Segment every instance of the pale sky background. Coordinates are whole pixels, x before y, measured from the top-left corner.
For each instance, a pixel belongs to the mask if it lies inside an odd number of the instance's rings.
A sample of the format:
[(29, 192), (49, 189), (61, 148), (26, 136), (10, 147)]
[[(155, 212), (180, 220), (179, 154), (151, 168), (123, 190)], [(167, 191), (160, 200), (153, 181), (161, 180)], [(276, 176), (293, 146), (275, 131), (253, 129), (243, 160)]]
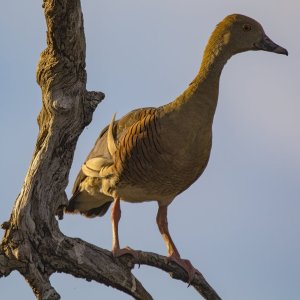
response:
[[(88, 90), (102, 90), (106, 95), (105, 101), (98, 106), (92, 122), (80, 137), (76, 150), (67, 191), (69, 196), (76, 174), (100, 131), (111, 119), (114, 112), (120, 116), (137, 107), (158, 106), (171, 101), (186, 88), (198, 71), (204, 47), (211, 32), (219, 21), (230, 13), (242, 13), (260, 21), (270, 38), (289, 50), (289, 57), (263, 52), (249, 52), (233, 57), (226, 66), (221, 79), (220, 94), (214, 125), (214, 137), (212, 153), (207, 169), (200, 179), (174, 201), (169, 210), (170, 231), (183, 258), (189, 258), (224, 300), (265, 300), (300, 299), (300, 187), (299, 183), (300, 173), (300, 100), (298, 95), (300, 62), (299, 18), (300, 2), (295, 0), (278, 1), (270, 0), (219, 1), (203, 0), (119, 0), (101, 1), (82, 1), (87, 45)], [(36, 118), (41, 108), (41, 94), (35, 79), (35, 72), (40, 52), (45, 48), (45, 23), (40, 0), (25, 1), (5, 1), (1, 3), (0, 22), (1, 48), (0, 65), (1, 105), (0, 115), (1, 155), (0, 223), (8, 219), (15, 199), (19, 192), (33, 152), (38, 131)], [(121, 247), (129, 244), (132, 248), (166, 254), (166, 249), (155, 223), (157, 204), (153, 202), (146, 204), (122, 204), (122, 218), (120, 224)], [(113, 300), (132, 299), (127, 295), (106, 286), (56, 273), (50, 280), (63, 299), (104, 299)], [(185, 284), (171, 279), (167, 273), (145, 266), (133, 271), (155, 299), (201, 299), (199, 295)], [(66, 235), (82, 238), (101, 247), (111, 249), (111, 225), (108, 213), (105, 217), (91, 220), (80, 216), (68, 215), (59, 225)], [(15, 272), (7, 278), (0, 280), (1, 299), (35, 299), (31, 290), (21, 275)]]

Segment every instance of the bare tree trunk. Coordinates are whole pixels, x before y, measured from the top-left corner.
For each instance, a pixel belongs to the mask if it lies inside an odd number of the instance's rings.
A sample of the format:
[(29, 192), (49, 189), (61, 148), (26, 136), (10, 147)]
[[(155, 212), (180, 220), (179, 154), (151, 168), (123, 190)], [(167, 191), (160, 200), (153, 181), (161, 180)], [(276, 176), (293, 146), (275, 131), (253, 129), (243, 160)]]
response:
[[(91, 122), (93, 112), (104, 97), (103, 93), (86, 91), (85, 50), (85, 39), (80, 0), (44, 0), (43, 6), (47, 25), (47, 48), (42, 52), (37, 71), (37, 81), (41, 88), (43, 104), (42, 109), (38, 117), (39, 133), (34, 154), (21, 191), (15, 202), (9, 221), (2, 224), (5, 233), (1, 243), (0, 252), (0, 277), (7, 276), (14, 270), (19, 271), (29, 283), (38, 299), (60, 299), (59, 295), (50, 283), (49, 278), (54, 272), (64, 272), (80, 278), (96, 281), (113, 287), (125, 292), (136, 299), (153, 299), (131, 272), (134, 265), (132, 258), (128, 257), (117, 259), (113, 258), (110, 251), (97, 247), (79, 239), (69, 238), (60, 231), (55, 214), (62, 218), (62, 209), (67, 203), (65, 189), (68, 183), (68, 177), (77, 141), (83, 129)], [(150, 265), (171, 273), (174, 278), (187, 282), (188, 278), (184, 271), (174, 263), (168, 263), (165, 257), (152, 253), (140, 252), (140, 264)], [(205, 299), (220, 299), (202, 276), (197, 274), (191, 284)]]

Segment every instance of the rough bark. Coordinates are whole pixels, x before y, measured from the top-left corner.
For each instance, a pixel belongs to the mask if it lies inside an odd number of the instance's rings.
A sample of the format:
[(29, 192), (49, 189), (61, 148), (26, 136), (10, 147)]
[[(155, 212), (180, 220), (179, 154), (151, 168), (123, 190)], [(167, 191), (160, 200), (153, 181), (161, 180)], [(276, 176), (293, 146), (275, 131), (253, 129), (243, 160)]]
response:
[[(96, 281), (118, 289), (130, 295), (136, 299), (153, 299), (131, 272), (135, 262), (129, 257), (114, 259), (109, 251), (100, 248), (81, 240), (65, 236), (60, 230), (55, 215), (62, 217), (62, 209), (67, 203), (65, 191), (75, 148), (78, 138), (85, 126), (91, 122), (94, 110), (104, 97), (103, 93), (86, 91), (85, 50), (85, 41), (82, 12), (79, 0), (44, 0), (43, 6), (47, 25), (47, 48), (42, 52), (37, 70), (37, 81), (41, 88), (42, 94), (42, 109), (38, 117), (39, 132), (33, 157), (20, 193), (15, 202), (9, 221), (3, 223), (2, 227), (5, 231), (0, 248), (0, 277), (7, 276), (15, 269), (21, 273), (32, 288), (37, 299), (61, 299), (58, 293), (51, 285), (49, 278), (55, 272), (64, 272), (83, 279)], [(151, 253), (140, 252), (140, 264), (146, 264), (163, 270), (172, 273), (174, 278), (187, 282), (187, 275), (177, 264), (169, 263), (165, 257)], [(205, 299), (220, 299), (203, 277), (197, 274), (191, 284)]]

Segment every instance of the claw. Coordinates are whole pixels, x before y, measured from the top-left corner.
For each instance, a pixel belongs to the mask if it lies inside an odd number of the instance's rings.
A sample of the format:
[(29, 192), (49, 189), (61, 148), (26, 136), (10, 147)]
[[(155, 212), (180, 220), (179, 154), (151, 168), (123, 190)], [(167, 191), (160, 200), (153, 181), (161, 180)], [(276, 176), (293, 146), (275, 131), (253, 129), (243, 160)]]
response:
[(169, 256), (168, 259), (169, 261), (174, 262), (186, 271), (188, 275), (188, 287), (190, 286), (195, 276), (195, 274), (197, 274), (201, 275), (201, 273), (195, 268), (193, 266), (189, 260), (185, 259), (183, 259), (173, 254), (174, 255)]
[(139, 265), (140, 266), (139, 260), (139, 256), (137, 252), (131, 248), (127, 246), (127, 247), (120, 249), (113, 249), (112, 252), (113, 257), (119, 257), (127, 254), (131, 255), (134, 259)]

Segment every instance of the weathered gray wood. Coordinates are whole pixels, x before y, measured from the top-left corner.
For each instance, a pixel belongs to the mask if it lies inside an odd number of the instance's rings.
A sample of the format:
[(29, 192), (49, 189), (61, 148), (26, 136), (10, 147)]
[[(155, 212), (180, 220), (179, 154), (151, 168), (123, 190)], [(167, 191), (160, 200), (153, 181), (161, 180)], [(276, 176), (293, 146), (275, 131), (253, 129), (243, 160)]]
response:
[[(49, 278), (55, 272), (63, 272), (88, 280), (94, 280), (121, 290), (135, 298), (144, 300), (153, 299), (131, 272), (134, 263), (131, 257), (125, 257), (118, 259), (113, 259), (110, 251), (105, 250), (78, 239), (67, 237), (61, 233), (55, 215), (62, 217), (62, 209), (68, 202), (64, 191), (68, 183), (69, 172), (78, 138), (85, 126), (90, 123), (94, 110), (104, 97), (102, 92), (87, 92), (86, 87), (85, 54), (85, 41), (82, 12), (79, 0), (44, 0), (43, 6), (47, 25), (47, 48), (42, 52), (37, 70), (37, 81), (41, 88), (42, 94), (42, 109), (38, 117), (39, 131), (35, 151), (20, 193), (15, 202), (9, 221), (3, 223), (2, 227), (5, 231), (0, 247), (0, 277), (7, 276), (14, 270), (19, 271), (31, 286), (37, 299), (60, 299), (60, 295), (51, 285)], [(165, 257), (150, 253), (139, 252), (140, 256), (140, 263), (150, 265), (172, 273), (175, 278), (187, 281), (187, 275), (179, 266), (168, 263)], [(201, 276), (197, 275), (192, 284), (205, 299), (220, 299), (214, 291)]]

